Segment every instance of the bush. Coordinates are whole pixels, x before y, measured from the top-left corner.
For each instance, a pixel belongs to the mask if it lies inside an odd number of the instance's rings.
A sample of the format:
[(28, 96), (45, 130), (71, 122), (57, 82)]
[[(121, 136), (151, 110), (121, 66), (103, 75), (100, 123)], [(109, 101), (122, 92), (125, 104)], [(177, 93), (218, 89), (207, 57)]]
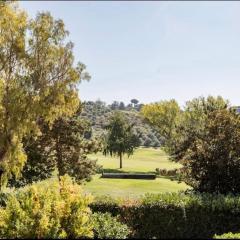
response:
[(177, 176), (181, 173), (181, 169), (177, 169), (177, 168), (171, 170), (163, 169), (156, 168), (156, 171), (157, 175), (166, 176)]
[(234, 233), (236, 234), (229, 232), (231, 233), (227, 233), (220, 235), (216, 235), (215, 234), (214, 239), (240, 239), (240, 233)]
[(156, 175), (161, 176), (168, 177), (173, 180), (174, 179), (179, 181), (180, 182), (182, 181), (183, 175), (181, 167), (180, 169), (176, 169), (176, 168), (171, 170), (163, 169), (156, 168)]
[(91, 196), (83, 196), (79, 185), (75, 184), (69, 177), (65, 176), (61, 178), (60, 183), (53, 182), (46, 187), (46, 185), (36, 184), (9, 196), (6, 203), (6, 207), (0, 208), (0, 238), (51, 238), (70, 238), (91, 237), (93, 236), (92, 227), (90, 220), (90, 214), (91, 212), (87, 205), (91, 202)]
[(120, 223), (116, 217), (112, 217), (111, 214), (107, 213), (95, 213), (92, 215), (92, 219), (94, 228), (94, 238), (101, 239), (126, 239), (130, 231), (127, 225)]
[(149, 194), (135, 202), (130, 203), (126, 203), (115, 200), (107, 199), (101, 199), (94, 202), (89, 206), (93, 212), (100, 212), (104, 213), (108, 212), (115, 216), (119, 215), (119, 219), (124, 223), (128, 225), (132, 231), (131, 233), (131, 237), (138, 238), (155, 238), (159, 239), (170, 238), (211, 238), (216, 234), (222, 234), (228, 232), (238, 232), (240, 224), (240, 196), (225, 195), (182, 193), (166, 193), (157, 195)]

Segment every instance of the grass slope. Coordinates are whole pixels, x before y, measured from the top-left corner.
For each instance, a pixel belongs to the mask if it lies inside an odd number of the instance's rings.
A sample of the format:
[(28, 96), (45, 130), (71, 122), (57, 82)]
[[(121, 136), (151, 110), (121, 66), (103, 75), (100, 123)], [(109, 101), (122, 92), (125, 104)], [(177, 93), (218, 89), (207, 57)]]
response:
[[(100, 173), (93, 178), (91, 182), (85, 184), (84, 188), (86, 192), (90, 192), (94, 195), (110, 195), (114, 197), (123, 197), (136, 198), (146, 193), (151, 193), (172, 192), (187, 189), (187, 185), (183, 183), (179, 183), (165, 178), (158, 178), (155, 180), (122, 179), (107, 179), (101, 178)], [(122, 171), (127, 172), (154, 172), (156, 168), (161, 168), (172, 169), (180, 167), (181, 165), (170, 161), (166, 153), (159, 149), (147, 148), (140, 148), (128, 159), (126, 156), (123, 160), (123, 167)], [(115, 157), (106, 157), (99, 153), (88, 156), (92, 159), (98, 159), (98, 163), (107, 171), (115, 172), (119, 171), (119, 159)]]

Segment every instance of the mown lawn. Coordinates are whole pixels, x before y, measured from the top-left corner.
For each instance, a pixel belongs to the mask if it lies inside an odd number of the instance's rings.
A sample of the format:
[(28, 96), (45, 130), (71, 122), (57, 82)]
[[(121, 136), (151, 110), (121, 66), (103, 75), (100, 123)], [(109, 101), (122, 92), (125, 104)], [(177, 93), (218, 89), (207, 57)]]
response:
[[(148, 148), (139, 148), (133, 153), (135, 154), (129, 157), (125, 156), (123, 158), (123, 167), (122, 171), (129, 172), (154, 172), (156, 168), (167, 169), (172, 169), (181, 167), (181, 165), (177, 163), (170, 161), (168, 156), (165, 152), (160, 149)], [(111, 157), (109, 156), (105, 157), (102, 153), (97, 154), (88, 155), (90, 159), (98, 159), (98, 164), (102, 165), (104, 169), (109, 169), (118, 171), (119, 170), (119, 158), (115, 157)]]
[[(189, 187), (184, 183), (180, 183), (164, 178), (157, 178), (156, 180), (122, 179), (107, 179), (101, 178), (100, 173), (94, 176), (92, 181), (85, 184), (84, 188), (86, 192), (90, 192), (94, 195), (109, 195), (115, 197), (123, 197), (136, 198), (146, 193), (152, 193), (171, 192), (185, 190)], [(181, 165), (170, 161), (166, 153), (159, 149), (147, 148), (140, 148), (135, 151), (134, 155), (129, 158), (125, 157), (123, 160), (123, 169), (120, 171), (129, 172), (154, 172), (156, 168), (161, 168), (172, 169), (176, 168), (181, 167)], [(106, 157), (100, 153), (88, 156), (92, 159), (98, 159), (98, 164), (102, 165), (105, 171), (114, 172), (119, 170), (119, 159), (115, 157)]]

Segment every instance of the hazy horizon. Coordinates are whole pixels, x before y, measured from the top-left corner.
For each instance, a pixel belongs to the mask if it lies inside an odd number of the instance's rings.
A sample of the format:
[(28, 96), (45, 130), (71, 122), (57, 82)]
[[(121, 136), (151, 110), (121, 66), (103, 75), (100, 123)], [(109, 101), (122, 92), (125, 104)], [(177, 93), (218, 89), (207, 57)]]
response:
[(232, 105), (240, 105), (239, 91), (240, 87), (240, 50), (239, 46), (240, 40), (239, 16), (240, 2), (126, 2), (60, 2), (20, 1), (20, 6), (26, 9), (30, 16), (35, 16), (37, 11), (50, 11), (55, 18), (61, 18), (70, 32), (69, 39), (75, 44), (74, 51), (76, 59), (86, 64), (88, 70), (92, 77), (91, 81), (80, 83), (80, 98), (84, 101), (100, 99), (108, 104), (115, 100), (127, 103), (134, 97), (143, 103), (155, 102), (160, 100), (174, 98), (182, 105), (188, 100), (198, 96), (219, 95), (230, 100)]

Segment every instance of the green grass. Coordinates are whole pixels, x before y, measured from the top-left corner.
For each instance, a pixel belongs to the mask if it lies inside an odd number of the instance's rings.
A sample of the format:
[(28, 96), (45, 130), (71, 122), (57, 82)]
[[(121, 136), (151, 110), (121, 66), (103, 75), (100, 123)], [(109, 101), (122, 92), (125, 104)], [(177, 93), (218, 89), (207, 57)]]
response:
[(187, 188), (186, 184), (182, 183), (178, 183), (178, 182), (163, 178), (158, 178), (155, 180), (150, 180), (128, 179), (113, 179), (101, 178), (100, 175), (96, 175), (91, 182), (87, 183), (84, 187), (87, 193), (91, 193), (96, 196), (107, 195), (114, 197), (137, 198), (147, 193), (154, 193), (171, 192), (175, 192), (181, 190), (186, 190)]
[[(109, 195), (113, 197), (123, 197), (136, 198), (146, 193), (152, 193), (173, 192), (181, 190), (185, 190), (189, 187), (183, 183), (179, 183), (166, 178), (158, 178), (155, 180), (126, 179), (111, 179), (101, 178), (100, 174), (94, 176), (92, 181), (85, 184), (84, 188), (86, 192), (90, 192), (94, 195)], [(156, 168), (161, 168), (172, 169), (181, 167), (181, 165), (170, 161), (168, 155), (163, 151), (159, 149), (147, 148), (140, 148), (135, 151), (134, 155), (128, 158), (127, 157), (123, 158), (123, 168), (121, 171), (128, 172), (154, 172)], [(98, 164), (102, 165), (105, 171), (110, 171), (114, 172), (120, 171), (119, 164), (119, 159), (115, 157), (104, 156), (100, 153), (96, 154), (90, 155), (90, 159), (98, 159)]]
[[(181, 165), (177, 163), (170, 161), (168, 156), (165, 152), (160, 149), (148, 148), (139, 148), (133, 153), (135, 154), (129, 157), (129, 158), (125, 155), (123, 158), (123, 167), (122, 171), (129, 172), (154, 172), (156, 168), (164, 169), (164, 168), (169, 170), (172, 169), (181, 167)], [(98, 164), (102, 165), (104, 169), (120, 170), (119, 167), (119, 158), (117, 157), (112, 157), (108, 156), (106, 157), (101, 153), (97, 153), (99, 154), (93, 154), (88, 157), (91, 159), (98, 159)]]

